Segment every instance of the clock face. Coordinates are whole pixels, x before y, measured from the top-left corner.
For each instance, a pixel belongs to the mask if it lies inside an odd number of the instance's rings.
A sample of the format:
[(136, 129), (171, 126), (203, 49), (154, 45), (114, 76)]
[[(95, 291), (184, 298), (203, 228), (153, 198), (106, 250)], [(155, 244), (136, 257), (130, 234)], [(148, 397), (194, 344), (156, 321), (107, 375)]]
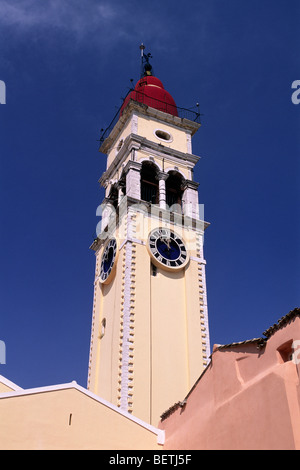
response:
[(157, 228), (150, 233), (148, 240), (148, 247), (151, 256), (155, 264), (159, 265), (168, 269), (173, 270), (182, 268), (188, 263), (188, 254), (184, 243), (174, 231), (163, 228)]
[(109, 241), (106, 246), (102, 255), (100, 271), (100, 282), (103, 283), (107, 283), (111, 280), (111, 276), (113, 268), (115, 264), (116, 257), (117, 251), (117, 244), (116, 239), (112, 238), (114, 239), (109, 240)]

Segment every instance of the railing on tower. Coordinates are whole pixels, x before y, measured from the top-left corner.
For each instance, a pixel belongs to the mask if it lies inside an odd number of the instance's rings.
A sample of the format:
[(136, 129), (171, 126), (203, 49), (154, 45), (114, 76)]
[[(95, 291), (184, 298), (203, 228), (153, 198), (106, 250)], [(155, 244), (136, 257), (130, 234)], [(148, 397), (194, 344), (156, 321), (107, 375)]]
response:
[(198, 103), (197, 106), (198, 110), (196, 111), (189, 109), (171, 105), (171, 104), (158, 100), (147, 95), (139, 91), (134, 90), (130, 89), (123, 101), (122, 105), (120, 107), (109, 125), (105, 130), (101, 128), (100, 141), (100, 146), (108, 136), (120, 117), (120, 113), (128, 95), (134, 91), (136, 99), (130, 98), (127, 104), (132, 100), (138, 104), (146, 104), (146, 105), (167, 113), (169, 114), (176, 115), (180, 118), (185, 119), (196, 122), (201, 124), (199, 108)]

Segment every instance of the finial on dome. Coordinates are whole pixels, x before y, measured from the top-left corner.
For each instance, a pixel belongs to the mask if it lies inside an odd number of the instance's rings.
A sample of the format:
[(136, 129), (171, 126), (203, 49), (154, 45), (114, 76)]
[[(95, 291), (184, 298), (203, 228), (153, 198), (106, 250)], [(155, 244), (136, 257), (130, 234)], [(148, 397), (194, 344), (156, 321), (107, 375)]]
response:
[(141, 53), (141, 57), (143, 57), (143, 52), (145, 48), (145, 47), (143, 43), (141, 43), (140, 47)]
[(141, 55), (141, 78), (145, 76), (149, 76), (153, 75), (153, 70), (152, 66), (149, 61), (150, 57), (151, 59), (152, 57), (151, 53), (145, 54), (144, 53), (145, 47), (143, 43), (140, 45)]

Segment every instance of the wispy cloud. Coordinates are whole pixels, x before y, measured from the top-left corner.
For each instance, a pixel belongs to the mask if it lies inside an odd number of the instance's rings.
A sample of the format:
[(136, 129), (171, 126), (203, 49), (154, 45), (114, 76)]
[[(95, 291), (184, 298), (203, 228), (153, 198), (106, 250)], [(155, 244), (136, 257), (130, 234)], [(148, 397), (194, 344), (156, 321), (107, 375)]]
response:
[(13, 28), (23, 34), (31, 31), (35, 28), (51, 28), (57, 31), (66, 31), (80, 36), (89, 35), (97, 31), (101, 36), (118, 37), (135, 35), (140, 36), (140, 40), (149, 35), (154, 37), (158, 35), (173, 34), (168, 29), (170, 18), (166, 14), (169, 9), (168, 5), (172, 5), (172, 0), (167, 0), (161, 4), (160, 0), (153, 0), (146, 5), (136, 0), (95, 0), (0, 0), (0, 25)]
[(90, 31), (100, 27), (107, 27), (117, 20), (118, 14), (118, 9), (114, 9), (108, 2), (97, 2), (94, 0), (47, 0), (40, 1), (36, 0), (1, 0), (0, 5), (0, 24), (10, 27), (17, 27), (21, 29), (22, 33), (28, 32), (33, 28), (52, 28), (64, 30), (82, 35)]
[[(204, 0), (191, 0), (191, 9), (180, 10), (182, 6), (180, 0), (152, 0), (146, 4), (137, 0), (0, 0), (0, 35), (7, 43), (32, 41), (44, 44), (57, 44), (61, 47), (91, 46), (97, 50), (102, 59), (109, 56), (113, 49), (119, 48), (121, 54), (125, 47), (134, 47), (143, 42), (150, 48), (151, 52), (159, 50), (161, 54), (169, 54), (169, 48), (180, 52), (184, 56), (191, 43), (195, 44), (195, 33), (198, 39), (199, 49), (211, 50), (213, 41), (207, 41), (211, 36), (207, 31), (213, 14), (214, 8)], [(190, 15), (193, 4), (194, 9), (195, 15)]]

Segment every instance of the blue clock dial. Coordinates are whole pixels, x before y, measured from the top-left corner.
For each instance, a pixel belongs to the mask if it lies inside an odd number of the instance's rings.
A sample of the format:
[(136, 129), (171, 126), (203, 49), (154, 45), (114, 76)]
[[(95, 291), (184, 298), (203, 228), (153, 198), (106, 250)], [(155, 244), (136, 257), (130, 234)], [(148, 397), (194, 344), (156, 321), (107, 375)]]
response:
[(112, 265), (112, 264), (114, 257), (114, 250), (113, 246), (110, 246), (108, 250), (105, 254), (105, 256), (103, 259), (103, 272), (106, 273), (108, 272)]
[(117, 243), (115, 239), (111, 239), (108, 243), (104, 250), (101, 261), (100, 274), (100, 282), (104, 283), (108, 281), (114, 265), (117, 251)]
[(170, 238), (166, 238), (160, 237), (162, 238), (157, 239), (156, 244), (157, 249), (160, 254), (165, 258), (169, 260), (175, 260), (179, 258), (180, 254), (180, 248), (176, 241), (174, 239)]
[(152, 231), (149, 236), (148, 242), (148, 246), (151, 255), (155, 263), (172, 269), (181, 268), (186, 265), (188, 260), (188, 256), (186, 248), (183, 241), (181, 239), (176, 233), (168, 229), (160, 228)]

